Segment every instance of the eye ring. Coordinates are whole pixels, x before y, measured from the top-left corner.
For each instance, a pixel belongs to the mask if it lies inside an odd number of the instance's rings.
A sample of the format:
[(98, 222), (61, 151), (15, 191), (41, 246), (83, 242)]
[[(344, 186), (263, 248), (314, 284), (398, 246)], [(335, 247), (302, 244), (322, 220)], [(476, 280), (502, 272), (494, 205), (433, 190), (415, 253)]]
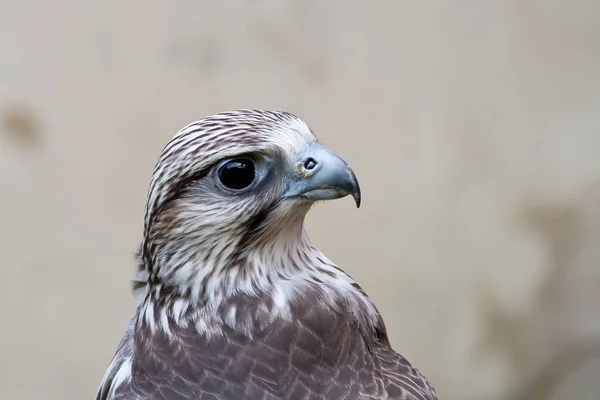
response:
[(217, 170), (216, 173), (217, 178), (224, 187), (231, 190), (242, 190), (248, 188), (256, 179), (256, 169), (254, 159), (240, 157), (228, 160), (220, 165)]

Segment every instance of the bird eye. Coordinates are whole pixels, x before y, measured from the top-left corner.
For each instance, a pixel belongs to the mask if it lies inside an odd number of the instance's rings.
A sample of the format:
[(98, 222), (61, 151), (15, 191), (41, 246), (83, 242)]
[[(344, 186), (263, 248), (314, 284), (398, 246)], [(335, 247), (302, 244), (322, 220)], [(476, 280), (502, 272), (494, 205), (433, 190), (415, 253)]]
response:
[(253, 161), (249, 159), (234, 159), (227, 162), (218, 169), (217, 174), (219, 181), (225, 186), (229, 188), (238, 190), (243, 189), (251, 185), (255, 178), (255, 167)]

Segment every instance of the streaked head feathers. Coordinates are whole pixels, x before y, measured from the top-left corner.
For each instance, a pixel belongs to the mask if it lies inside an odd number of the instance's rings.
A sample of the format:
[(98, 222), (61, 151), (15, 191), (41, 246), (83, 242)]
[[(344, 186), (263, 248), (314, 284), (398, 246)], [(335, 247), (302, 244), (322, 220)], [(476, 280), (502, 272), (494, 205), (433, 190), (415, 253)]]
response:
[[(144, 232), (136, 284), (138, 288), (152, 286), (197, 299), (220, 301), (228, 291), (244, 291), (255, 292), (270, 284), (275, 273), (283, 277), (304, 263), (296, 258), (313, 247), (303, 231), (303, 219), (314, 201), (342, 197), (350, 193), (359, 203), (360, 191), (354, 174), (345, 162), (321, 146), (305, 122), (290, 113), (258, 110), (238, 110), (213, 115), (185, 127), (165, 146), (156, 165), (151, 181), (146, 209)], [(228, 162), (248, 162), (254, 173), (255, 180), (247, 187), (231, 189), (223, 184), (221, 170)]]

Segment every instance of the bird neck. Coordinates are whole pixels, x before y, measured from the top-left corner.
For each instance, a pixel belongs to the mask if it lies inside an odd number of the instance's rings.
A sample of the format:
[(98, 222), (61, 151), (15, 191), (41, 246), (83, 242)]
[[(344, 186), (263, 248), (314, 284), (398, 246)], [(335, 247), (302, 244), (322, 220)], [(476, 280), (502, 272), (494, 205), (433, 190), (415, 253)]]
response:
[(161, 270), (171, 271), (155, 282), (149, 281), (139, 312), (150, 328), (169, 330), (170, 323), (182, 326), (194, 325), (197, 330), (208, 335), (217, 334), (228, 328), (251, 336), (257, 326), (263, 326), (275, 320), (293, 320), (296, 307), (321, 307), (332, 311), (352, 314), (367, 330), (379, 324), (380, 318), (374, 305), (356, 283), (313, 245), (303, 227), (299, 225), (285, 230), (286, 234), (273, 235), (270, 240), (254, 244), (242, 253), (235, 252), (238, 243), (230, 243), (217, 249), (219, 256), (213, 254), (203, 255), (198, 249), (192, 254), (170, 257), (170, 261), (185, 260), (176, 266), (160, 265)]

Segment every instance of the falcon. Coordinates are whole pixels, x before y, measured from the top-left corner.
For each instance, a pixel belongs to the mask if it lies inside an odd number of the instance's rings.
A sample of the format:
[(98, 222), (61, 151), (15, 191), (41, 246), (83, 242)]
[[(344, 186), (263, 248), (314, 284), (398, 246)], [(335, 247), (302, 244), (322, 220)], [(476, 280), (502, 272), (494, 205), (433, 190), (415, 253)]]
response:
[(202, 399), (210, 400), (361, 399), (437, 400), (435, 391), (425, 377), (403, 357), (392, 349), (381, 315), (361, 287), (314, 246), (303, 227), (305, 217), (314, 202), (352, 196), (359, 207), (361, 196), (356, 176), (345, 161), (321, 145), (303, 119), (286, 112), (255, 110), (236, 110), (209, 116), (180, 130), (162, 151), (151, 178), (145, 212), (143, 238), (138, 255), (134, 291), (140, 302), (97, 392), (97, 400), (151, 400)]

